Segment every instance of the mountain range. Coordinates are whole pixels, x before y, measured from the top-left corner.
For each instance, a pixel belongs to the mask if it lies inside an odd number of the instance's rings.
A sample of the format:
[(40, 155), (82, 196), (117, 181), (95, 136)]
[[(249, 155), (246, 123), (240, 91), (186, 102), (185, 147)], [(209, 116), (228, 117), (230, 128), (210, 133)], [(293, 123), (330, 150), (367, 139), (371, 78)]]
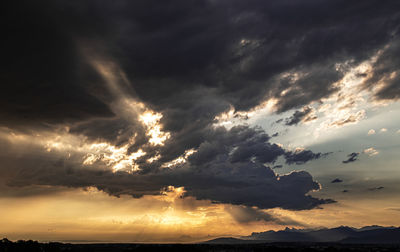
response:
[(244, 236), (239, 238), (234, 238), (230, 237), (226, 238), (219, 238), (205, 242), (212, 244), (228, 244), (251, 243), (292, 242), (319, 243), (317, 242), (332, 243), (355, 244), (400, 244), (400, 227), (367, 226), (360, 228), (355, 228), (344, 226), (334, 228), (310, 229), (302, 229), (288, 228), (278, 231), (255, 232), (248, 236)]

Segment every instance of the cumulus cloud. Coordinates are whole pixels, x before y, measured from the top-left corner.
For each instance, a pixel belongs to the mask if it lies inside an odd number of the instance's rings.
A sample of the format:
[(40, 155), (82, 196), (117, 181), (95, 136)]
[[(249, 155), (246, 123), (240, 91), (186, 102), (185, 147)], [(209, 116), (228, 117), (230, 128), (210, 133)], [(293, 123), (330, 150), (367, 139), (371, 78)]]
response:
[(360, 153), (356, 152), (354, 152), (352, 153), (347, 156), (348, 158), (349, 159), (345, 160), (341, 162), (345, 164), (356, 161)]

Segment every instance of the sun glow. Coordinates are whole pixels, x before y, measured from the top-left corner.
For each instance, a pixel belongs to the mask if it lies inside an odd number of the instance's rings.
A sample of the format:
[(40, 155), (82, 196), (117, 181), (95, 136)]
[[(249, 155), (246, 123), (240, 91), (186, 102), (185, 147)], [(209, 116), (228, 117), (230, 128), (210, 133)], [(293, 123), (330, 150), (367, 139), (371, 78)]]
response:
[(69, 153), (79, 153), (83, 154), (82, 165), (87, 166), (93, 166), (91, 165), (102, 163), (109, 167), (111, 167), (114, 172), (116, 171), (123, 170), (127, 172), (134, 172), (139, 170), (138, 165), (133, 161), (146, 154), (141, 148), (135, 152), (128, 154), (128, 149), (130, 145), (126, 144), (120, 147), (117, 147), (105, 142), (99, 143), (88, 143), (74, 136), (69, 135), (59, 136), (45, 140), (44, 147), (48, 152), (55, 151), (66, 151)]
[(186, 163), (189, 156), (198, 151), (194, 149), (188, 149), (190, 150), (186, 150), (184, 154), (173, 160), (169, 162), (162, 165), (161, 167), (164, 168), (168, 168), (172, 167)]
[(11, 143), (23, 146), (33, 145), (38, 147), (37, 150), (50, 154), (56, 152), (67, 159), (76, 159), (81, 162), (82, 165), (88, 167), (109, 167), (113, 172), (121, 170), (128, 172), (134, 172), (139, 170), (138, 165), (134, 161), (143, 156), (147, 153), (141, 149), (139, 149), (134, 152), (129, 152), (128, 150), (134, 140), (134, 137), (126, 144), (122, 146), (115, 146), (109, 143), (103, 142), (94, 143), (89, 141), (87, 137), (77, 136), (64, 131), (60, 131), (56, 133), (44, 132), (34, 135), (28, 135), (21, 133), (8, 132), (7, 130), (0, 130), (0, 137), (7, 140)]
[(134, 161), (138, 158), (146, 154), (142, 149), (128, 155), (127, 154), (128, 144), (120, 148), (115, 147), (105, 143), (99, 144), (92, 144), (89, 148), (90, 153), (86, 154), (84, 158), (83, 165), (92, 165), (99, 161), (106, 163), (107, 166), (111, 166), (114, 171), (125, 170), (123, 171), (134, 172), (140, 170), (138, 166)]
[(150, 137), (149, 142), (150, 144), (155, 145), (163, 145), (166, 140), (170, 138), (170, 134), (171, 133), (162, 131), (162, 127), (159, 122), (162, 117), (162, 113), (157, 113), (149, 110), (139, 116), (140, 121), (146, 126), (147, 130), (146, 135)]
[(146, 111), (146, 112), (139, 116), (140, 120), (147, 126), (152, 126), (157, 124), (162, 117), (163, 116), (159, 113), (155, 113), (151, 111)]
[(215, 115), (213, 127), (218, 127), (222, 126), (228, 129), (235, 126), (235, 125), (239, 125), (244, 123), (249, 123), (253, 122), (266, 115), (273, 113), (276, 109), (276, 105), (278, 101), (276, 98), (270, 98), (259, 105), (248, 111), (235, 111), (235, 109), (232, 105), (229, 110), (222, 113), (216, 116)]

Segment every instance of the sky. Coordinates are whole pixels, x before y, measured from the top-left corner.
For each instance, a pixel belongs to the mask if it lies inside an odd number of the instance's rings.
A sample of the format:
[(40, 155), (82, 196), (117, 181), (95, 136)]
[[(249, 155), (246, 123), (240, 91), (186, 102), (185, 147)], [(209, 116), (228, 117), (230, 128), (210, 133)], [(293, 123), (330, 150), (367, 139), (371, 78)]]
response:
[(9, 1), (1, 18), (3, 26), (0, 108), (0, 237), (46, 241), (91, 242), (193, 242), (224, 236), (238, 237), (256, 232), (294, 228), (304, 229), (341, 226), (363, 227), (369, 225), (400, 226), (400, 155), (400, 2), (371, 0), (286, 0), (274, 1), (204, 0), (128, 1), (80, 0)]

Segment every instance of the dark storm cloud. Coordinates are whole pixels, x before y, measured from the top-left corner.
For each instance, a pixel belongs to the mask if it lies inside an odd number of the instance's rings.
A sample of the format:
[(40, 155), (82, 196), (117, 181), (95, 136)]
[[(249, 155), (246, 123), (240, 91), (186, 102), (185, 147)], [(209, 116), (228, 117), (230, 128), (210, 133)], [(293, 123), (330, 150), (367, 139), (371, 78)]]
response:
[(269, 143), (270, 137), (260, 128), (251, 128), (247, 126), (236, 126), (229, 130), (229, 131), (224, 128), (220, 128), (212, 132), (208, 139), (199, 146), (198, 151), (189, 157), (189, 161), (195, 165), (202, 165), (208, 163), (214, 162), (222, 156), (226, 156), (231, 163), (244, 162), (274, 163), (279, 156), (283, 156), (288, 164), (303, 164), (309, 161), (325, 156), (330, 153), (315, 153), (309, 150), (291, 151), (287, 151), (276, 144)]
[[(6, 162), (2, 172), (9, 175), (5, 180), (8, 185), (21, 187), (25, 186), (44, 185), (75, 187), (85, 187), (92, 186), (115, 196), (126, 194), (138, 197), (145, 195), (158, 195), (162, 189), (171, 185), (178, 187), (185, 186), (186, 195), (215, 202), (263, 208), (271, 208), (278, 207), (297, 210), (314, 208), (320, 205), (335, 202), (329, 199), (319, 199), (306, 194), (311, 191), (320, 189), (320, 185), (312, 179), (311, 175), (304, 171), (293, 172), (285, 175), (276, 175), (272, 169), (262, 163), (268, 160), (273, 161), (285, 151), (277, 146), (268, 143), (268, 137), (262, 130), (241, 126), (235, 127), (228, 131), (224, 128), (217, 129), (218, 135), (210, 137), (215, 141), (201, 144), (197, 152), (190, 157), (188, 163), (166, 168), (130, 174), (125, 172), (112, 172), (103, 165), (87, 166), (82, 165), (82, 154), (72, 152), (67, 158), (64, 152), (48, 152), (44, 149), (35, 149), (35, 145), (31, 146), (25, 155), (21, 156), (9, 151), (2, 154), (7, 156)], [(258, 146), (265, 151), (251, 154), (241, 151), (244, 145), (252, 150), (253, 146)], [(241, 156), (243, 160), (239, 161), (237, 155)]]
[[(0, 124), (15, 128), (28, 128), (32, 126), (45, 126), (53, 124), (84, 120), (90, 117), (109, 117), (114, 115), (104, 103), (93, 95), (99, 87), (99, 79), (86, 63), (83, 57), (79, 54), (75, 40), (76, 36), (85, 34), (91, 36), (101, 31), (100, 27), (96, 30), (96, 26), (92, 19), (82, 13), (72, 4), (61, 5), (55, 2), (47, 1), (37, 4), (27, 1), (18, 1), (6, 4), (4, 13), (1, 18), (3, 25), (4, 23), (2, 46), (5, 50), (2, 57), (4, 63), (1, 69), (0, 115)], [(89, 10), (84, 5), (80, 11)], [(90, 89), (93, 94), (88, 93)], [(99, 22), (97, 25), (102, 26)]]
[[(6, 171), (14, 176), (12, 185), (60, 185), (74, 187), (94, 186), (113, 195), (128, 194), (136, 196), (158, 193), (164, 185), (186, 186), (189, 195), (221, 202), (266, 208), (309, 209), (331, 201), (314, 198), (305, 194), (320, 187), (307, 172), (295, 172), (279, 177), (263, 163), (274, 163), (279, 156), (283, 156), (288, 164), (301, 164), (326, 155), (307, 150), (291, 152), (269, 142), (269, 136), (261, 130), (239, 127), (228, 130), (213, 127), (216, 115), (231, 110), (246, 111), (271, 98), (277, 99), (277, 112), (300, 108), (338, 91), (333, 84), (345, 74), (337, 68), (337, 63), (347, 62), (351, 66), (368, 59), (389, 44), (389, 48), (378, 58), (373, 79), (366, 84), (369, 88), (382, 76), (396, 70), (399, 64), (395, 57), (398, 45), (399, 2), (395, 1), (306, 0), (302, 1), (211, 1), (196, 0), (180, 1), (72, 1), (9, 1), (1, 18), (4, 25), (2, 42), (4, 67), (0, 69), (0, 125), (25, 132), (68, 126), (70, 133), (86, 137), (91, 141), (105, 141), (118, 145), (126, 144), (131, 134), (139, 134), (128, 151), (135, 151), (141, 148), (148, 154), (138, 160), (141, 170), (139, 174), (112, 173), (103, 167), (82, 170), (80, 158), (44, 157), (52, 154), (33, 151), (19, 160), (3, 154), (1, 162), (17, 169)], [(91, 60), (116, 63), (125, 74), (117, 78), (130, 80), (124, 94), (163, 114), (161, 121), (164, 130), (172, 134), (163, 146), (150, 146), (142, 124), (113, 107), (117, 98), (106, 86), (107, 81), (93, 66)], [(161, 165), (178, 157), (191, 147), (197, 150), (185, 167), (160, 170)], [(377, 94), (379, 98), (396, 99), (396, 81), (387, 81), (388, 85)], [(160, 159), (150, 164), (146, 160), (157, 153), (161, 155)]]
[(60, 165), (60, 163), (56, 165), (47, 164), (38, 169), (27, 169), (28, 164), (24, 164), (25, 168), (19, 171), (13, 179), (8, 182), (9, 186), (22, 186), (38, 184), (43, 185), (74, 187), (84, 187), (93, 186), (114, 196), (126, 194), (135, 197), (140, 197), (144, 195), (159, 195), (161, 189), (170, 185), (179, 186), (184, 186), (187, 191), (186, 195), (193, 196), (199, 199), (207, 199), (217, 203), (224, 203), (251, 206), (256, 206), (260, 208), (271, 208), (278, 207), (295, 210), (310, 209), (334, 201), (327, 199), (319, 199), (306, 195), (309, 191), (319, 189), (319, 184), (313, 181), (311, 175), (306, 172), (296, 172), (278, 177), (267, 167), (258, 164), (244, 163), (231, 165), (223, 164), (210, 165), (199, 171), (193, 168), (178, 170), (171, 170), (167, 169), (159, 173), (142, 175), (136, 174), (129, 174), (122, 172), (112, 173), (108, 171), (99, 171), (83, 169), (77, 169), (66, 164)]
[[(369, 57), (392, 40), (396, 26), (396, 2), (365, 1), (361, 3), (350, 1), (314, 1), (308, 0), (300, 2), (284, 1), (277, 2), (249, 1), (183, 1), (143, 2), (121, 1), (117, 3), (87, 0), (78, 2), (48, 1), (34, 4), (28, 1), (18, 1), (7, 4), (7, 15), (2, 17), (6, 25), (4, 45), (7, 49), (2, 59), (7, 63), (1, 75), (4, 88), (1, 93), (1, 124), (11, 127), (29, 128), (31, 124), (44, 125), (82, 121), (95, 117), (111, 117), (115, 114), (106, 106), (112, 99), (104, 87), (104, 81), (90, 66), (83, 52), (85, 48), (94, 54), (105, 55), (119, 64), (130, 80), (138, 98), (155, 110), (163, 113), (162, 122), (166, 131), (172, 132), (174, 138), (183, 139), (189, 136), (192, 141), (178, 140), (183, 143), (169, 153), (172, 159), (183, 153), (185, 149), (198, 146), (202, 141), (201, 129), (210, 125), (216, 115), (233, 107), (237, 110), (247, 110), (272, 97), (278, 98), (278, 110), (283, 111), (316, 101), (336, 91), (331, 85), (344, 74), (336, 70), (336, 63), (347, 61), (356, 63)], [(118, 135), (93, 128), (91, 132), (81, 126), (76, 130), (94, 138), (104, 138), (114, 143)], [(116, 117), (116, 124), (120, 124), (120, 118)]]
[(294, 113), (291, 117), (285, 119), (285, 125), (289, 126), (296, 125), (301, 122), (305, 122), (310, 121), (317, 119), (316, 115), (314, 114), (316, 110), (311, 107), (307, 106), (308, 107), (304, 107), (302, 111), (296, 110)]
[(354, 153), (352, 153), (348, 155), (348, 159), (343, 161), (342, 162), (342, 163), (346, 163), (344, 164), (356, 161), (360, 153), (352, 152)]
[[(184, 186), (188, 190), (187, 194), (200, 199), (210, 199), (217, 202), (259, 207), (263, 208), (280, 207), (288, 209), (309, 209), (325, 203), (331, 203), (331, 200), (317, 199), (306, 195), (307, 191), (319, 189), (319, 184), (313, 181), (311, 175), (306, 172), (294, 172), (288, 175), (278, 176), (268, 167), (262, 163), (274, 163), (279, 156), (285, 156), (288, 152), (277, 145), (268, 142), (270, 138), (261, 128), (250, 128), (246, 126), (236, 126), (229, 130), (222, 128), (211, 130), (205, 135), (206, 140), (198, 146), (197, 152), (189, 156), (189, 163), (182, 168), (187, 173), (179, 173), (172, 168), (168, 182), (175, 186)], [(303, 163), (322, 156), (306, 150), (307, 155), (291, 153), (291, 159), (295, 155), (297, 162)], [(178, 177), (182, 176), (181, 181)]]
[[(170, 131), (179, 131), (191, 122), (192, 112), (190, 108), (202, 98), (202, 88), (211, 90), (224, 103), (229, 103), (239, 110), (250, 109), (269, 97), (277, 97), (280, 101), (278, 107), (282, 111), (316, 101), (336, 90), (330, 85), (343, 75), (336, 71), (335, 63), (352, 60), (356, 63), (369, 57), (388, 43), (392, 41), (392, 50), (397, 50), (398, 5), (397, 1), (329, 1), (318, 1), (306, 0), (301, 2), (285, 1), (273, 2), (255, 1), (192, 1), (139, 2), (121, 1), (114, 3), (103, 1), (44, 1), (34, 4), (28, 1), (18, 1), (7, 4), (6, 13), (2, 18), (6, 25), (4, 42), (6, 68), (2, 68), (2, 81), (7, 88), (2, 93), (2, 124), (14, 125), (21, 121), (33, 123), (58, 123), (112, 115), (103, 102), (108, 98), (100, 84), (101, 80), (86, 63), (79, 47), (81, 41), (99, 51), (108, 54), (119, 62), (133, 84), (138, 96), (155, 109), (169, 114), (164, 119), (165, 127)], [(398, 63), (391, 55), (397, 54), (388, 52), (377, 62), (381, 70), (375, 74), (388, 72), (388, 67), (398, 67)], [(225, 106), (208, 111), (206, 107), (199, 107), (197, 111), (200, 118), (211, 121), (216, 114), (226, 110)], [(302, 73), (298, 78), (278, 77), (286, 71)], [(187, 95), (189, 110), (185, 101), (181, 100), (183, 94)], [(389, 92), (382, 91), (381, 96), (389, 98)], [(282, 96), (281, 91), (292, 88)], [(396, 88), (394, 84), (387, 89)], [(176, 125), (176, 119), (182, 123)]]

